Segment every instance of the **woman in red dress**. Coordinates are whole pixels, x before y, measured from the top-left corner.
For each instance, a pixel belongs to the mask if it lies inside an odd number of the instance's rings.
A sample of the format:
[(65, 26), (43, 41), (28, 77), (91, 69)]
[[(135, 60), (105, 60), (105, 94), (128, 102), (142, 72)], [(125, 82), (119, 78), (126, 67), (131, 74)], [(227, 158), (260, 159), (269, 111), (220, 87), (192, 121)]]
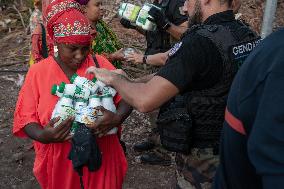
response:
[[(33, 171), (42, 189), (80, 189), (80, 178), (77, 173), (73, 170), (72, 163), (68, 158), (71, 147), (69, 131), (74, 119), (71, 117), (62, 122), (58, 127), (54, 128), (53, 125), (57, 120), (50, 121), (53, 109), (59, 98), (50, 94), (52, 85), (62, 83), (60, 82), (70, 83), (69, 79), (74, 73), (92, 80), (92, 75), (86, 75), (85, 72), (88, 67), (94, 65), (93, 57), (89, 54), (91, 38), (89, 27), (89, 23), (80, 10), (80, 6), (77, 2), (70, 0), (56, 0), (51, 2), (47, 9), (47, 30), (58, 48), (58, 54), (49, 57), (32, 66), (28, 72), (23, 86), (19, 94), (14, 117), (14, 121), (13, 134), (19, 137), (28, 137), (34, 140), (35, 158)], [(85, 189), (117, 189), (122, 188), (122, 184), (127, 170), (127, 162), (122, 148), (119, 142), (117, 134), (106, 135), (106, 133), (111, 129), (120, 125), (130, 112), (130, 107), (116, 95), (115, 100), (117, 107), (117, 113), (113, 113), (102, 108), (104, 116), (96, 122), (93, 126), (95, 133), (102, 137), (97, 138), (97, 142), (102, 154), (102, 166), (97, 172), (89, 172), (87, 168), (83, 168), (83, 182)], [(102, 56), (96, 55), (100, 67), (112, 70), (114, 68), (111, 63)]]

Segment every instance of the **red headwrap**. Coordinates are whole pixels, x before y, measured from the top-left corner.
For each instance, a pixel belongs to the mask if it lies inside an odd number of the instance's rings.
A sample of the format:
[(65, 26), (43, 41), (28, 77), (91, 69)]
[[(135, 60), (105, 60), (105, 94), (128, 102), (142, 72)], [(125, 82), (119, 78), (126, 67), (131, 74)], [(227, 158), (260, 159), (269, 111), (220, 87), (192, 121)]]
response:
[(87, 19), (82, 12), (80, 4), (75, 1), (71, 0), (53, 0), (47, 8), (47, 12), (46, 16), (47, 22), (47, 29), (50, 36), (55, 42), (60, 43), (75, 44), (86, 45), (90, 44), (91, 39), (90, 30), (90, 25)]

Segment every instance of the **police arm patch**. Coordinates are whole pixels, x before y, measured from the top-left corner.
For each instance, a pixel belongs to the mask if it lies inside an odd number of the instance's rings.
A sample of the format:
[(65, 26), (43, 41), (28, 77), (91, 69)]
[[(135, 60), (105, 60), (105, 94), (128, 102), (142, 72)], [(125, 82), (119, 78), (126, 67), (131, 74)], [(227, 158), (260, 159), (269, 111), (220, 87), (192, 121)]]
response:
[(178, 53), (178, 51), (181, 47), (182, 46), (182, 42), (178, 42), (180, 43), (176, 43), (170, 50), (169, 53), (169, 57), (174, 56), (172, 55), (176, 54), (177, 51)]

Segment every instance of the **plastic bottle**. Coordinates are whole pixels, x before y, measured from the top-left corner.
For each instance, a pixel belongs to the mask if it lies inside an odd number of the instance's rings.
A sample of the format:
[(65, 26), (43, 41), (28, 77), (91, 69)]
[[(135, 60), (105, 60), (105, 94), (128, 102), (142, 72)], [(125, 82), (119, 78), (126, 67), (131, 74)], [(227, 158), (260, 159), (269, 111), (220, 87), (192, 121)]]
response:
[(107, 94), (107, 95), (102, 96), (102, 103), (104, 108), (115, 113), (116, 113), (116, 108), (114, 104), (113, 98), (111, 94)]
[[(116, 112), (116, 108), (113, 102), (113, 99), (111, 95), (110, 94), (105, 96), (94, 95), (90, 96), (89, 103), (88, 107), (94, 109), (99, 106), (103, 106), (106, 109), (113, 112)], [(118, 130), (118, 128), (116, 127), (112, 129), (106, 134), (116, 134)], [(103, 116), (102, 112), (98, 110), (96, 113), (96, 117)], [(94, 120), (90, 118), (89, 118), (88, 120)], [(89, 115), (88, 117), (90, 117)]]
[[(102, 103), (104, 108), (115, 113), (116, 113), (116, 108), (114, 104), (113, 98), (111, 94), (107, 94), (107, 95), (102, 96)], [(107, 133), (108, 135), (112, 134), (116, 134), (118, 130), (118, 129), (119, 128), (115, 127), (113, 128)]]
[(160, 8), (152, 4), (146, 3), (145, 3), (140, 11), (136, 21), (136, 25), (140, 27), (143, 27), (141, 28), (148, 31), (152, 31), (156, 30), (156, 24), (152, 22), (149, 20), (148, 19), (149, 17), (152, 18), (148, 13), (150, 9), (154, 6), (158, 8), (159, 10)]
[(133, 48), (125, 48), (123, 51), (124, 57), (126, 58), (130, 55), (128, 54), (135, 53), (135, 49)]
[(75, 121), (80, 122), (78, 123), (90, 124), (94, 123), (98, 116), (100, 116), (100, 111), (95, 108), (92, 108), (88, 106), (84, 108), (81, 108), (80, 110), (76, 112)]
[(119, 10), (118, 12), (120, 16), (132, 22), (135, 22), (141, 8), (142, 7), (138, 6), (128, 3), (122, 3), (120, 6)]
[(70, 116), (75, 116), (75, 111), (73, 107), (73, 96), (63, 95), (59, 100), (55, 106), (54, 110), (53, 110), (51, 118), (54, 119), (52, 118), (60, 117), (60, 120), (54, 124), (54, 127), (57, 127), (59, 124)]
[(103, 95), (111, 94), (113, 98), (115, 96), (117, 92), (114, 88), (110, 87), (106, 87), (108, 86), (104, 87), (102, 91)]
[(97, 88), (98, 86), (98, 90), (102, 92), (103, 88), (106, 86), (102, 81), (98, 80), (96, 79), (98, 78), (95, 78), (92, 80), (93, 84), (94, 82)]
[(123, 13), (124, 13), (126, 7), (126, 3), (121, 3), (119, 9), (118, 8), (118, 13), (120, 17), (123, 17)]
[(96, 94), (99, 88), (99, 86), (95, 84), (95, 83), (87, 79), (88, 78), (81, 77), (76, 74), (75, 74), (71, 77), (70, 81), (71, 83), (76, 85), (81, 88), (84, 88), (89, 89), (91, 94)]
[(74, 108), (76, 112), (83, 108), (87, 107), (88, 100), (81, 98), (76, 98), (74, 105)]
[(90, 90), (87, 88), (81, 88), (74, 84), (67, 84), (63, 82), (59, 85), (59, 87), (58, 91), (61, 93), (65, 94), (66, 95), (70, 95), (75, 97), (76, 98), (82, 98), (87, 100), (88, 99), (90, 94)]
[(92, 108), (97, 108), (95, 107), (103, 106), (101, 96), (97, 95), (91, 95), (89, 99), (89, 103), (88, 106)]
[(59, 96), (57, 97), (62, 97), (63, 95), (63, 93), (58, 92), (59, 86), (57, 85), (53, 85), (51, 90), (51, 94), (54, 95)]

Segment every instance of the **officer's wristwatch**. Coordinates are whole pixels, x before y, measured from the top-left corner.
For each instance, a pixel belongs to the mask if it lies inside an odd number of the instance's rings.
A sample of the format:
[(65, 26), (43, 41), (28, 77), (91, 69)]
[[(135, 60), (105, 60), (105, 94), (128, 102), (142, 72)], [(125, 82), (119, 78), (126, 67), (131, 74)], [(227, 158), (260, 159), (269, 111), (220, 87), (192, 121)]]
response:
[(143, 64), (147, 64), (147, 55), (144, 55), (142, 60)]
[(171, 24), (172, 23), (168, 22), (162, 27), (163, 30), (167, 30), (170, 26), (171, 28)]

